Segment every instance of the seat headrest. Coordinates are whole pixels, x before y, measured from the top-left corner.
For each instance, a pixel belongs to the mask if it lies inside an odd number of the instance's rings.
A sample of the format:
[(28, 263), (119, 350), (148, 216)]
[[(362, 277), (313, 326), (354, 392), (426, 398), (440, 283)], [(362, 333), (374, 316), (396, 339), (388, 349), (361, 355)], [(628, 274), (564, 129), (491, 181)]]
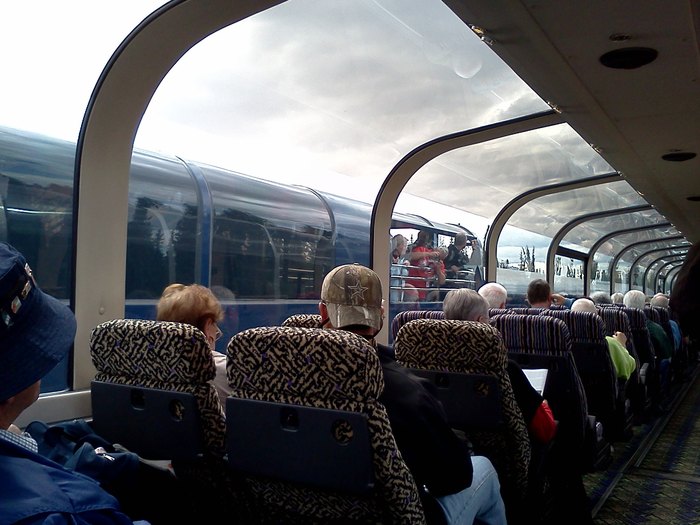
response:
[(92, 332), (89, 345), (93, 363), (98, 371), (111, 376), (148, 380), (155, 378), (176, 383), (201, 383), (209, 381), (215, 377), (215, 367), (210, 349), (205, 336), (200, 330), (188, 324), (129, 319), (117, 319), (100, 324)]
[[(394, 347), (397, 359), (406, 367), (448, 371), (478, 370), (484, 372), (495, 369), (505, 369), (507, 362), (507, 353), (501, 337), (497, 330), (488, 324), (470, 321), (419, 319), (406, 323), (399, 331)], [(479, 352), (473, 351), (477, 347)]]
[(283, 321), (282, 326), (289, 327), (316, 328), (320, 328), (321, 324), (322, 318), (320, 314), (296, 314), (289, 317)]
[(228, 346), (227, 376), (234, 393), (242, 391), (244, 397), (264, 399), (273, 397), (277, 400), (307, 400), (311, 399), (338, 400), (339, 406), (343, 404), (342, 400), (377, 399), (384, 388), (382, 372), (376, 352), (372, 346), (362, 338), (348, 331), (292, 327), (262, 327), (249, 329), (234, 335)]
[(550, 316), (505, 314), (493, 317), (490, 321), (492, 325), (496, 327), (502, 335), (507, 349), (511, 351), (534, 353), (538, 354), (557, 355), (565, 354), (571, 350), (571, 338), (566, 324), (559, 319)]

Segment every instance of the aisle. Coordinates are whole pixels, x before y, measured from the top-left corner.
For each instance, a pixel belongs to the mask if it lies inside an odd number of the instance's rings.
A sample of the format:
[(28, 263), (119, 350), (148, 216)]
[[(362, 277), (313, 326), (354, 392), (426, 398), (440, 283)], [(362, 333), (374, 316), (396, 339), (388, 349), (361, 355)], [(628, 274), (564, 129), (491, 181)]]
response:
[(684, 525), (700, 524), (700, 418), (700, 379), (696, 370), (691, 385), (685, 384), (686, 391), (681, 390), (675, 409), (669, 414), (659, 420), (659, 425), (652, 427), (648, 425), (635, 429), (635, 435), (629, 444), (615, 444), (623, 447), (613, 466), (605, 472), (587, 476), (587, 484), (594, 503), (606, 496), (604, 487), (618, 481), (597, 512), (594, 520), (597, 525), (641, 525), (645, 524)]

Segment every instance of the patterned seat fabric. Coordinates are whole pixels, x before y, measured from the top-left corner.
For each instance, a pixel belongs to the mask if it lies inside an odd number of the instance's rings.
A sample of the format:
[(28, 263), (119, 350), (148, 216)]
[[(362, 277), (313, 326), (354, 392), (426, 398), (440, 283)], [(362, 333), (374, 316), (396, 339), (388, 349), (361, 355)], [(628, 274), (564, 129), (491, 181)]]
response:
[(505, 308), (489, 308), (488, 313), (489, 311), (489, 317), (491, 317), (497, 315), (505, 314), (510, 313), (515, 313), (513, 310)]
[(225, 421), (223, 409), (214, 386), (209, 382), (215, 377), (215, 368), (211, 352), (204, 334), (193, 326), (179, 323), (142, 320), (118, 319), (99, 324), (93, 331), (90, 340), (90, 349), (93, 363), (97, 370), (95, 380), (151, 388), (191, 393), (196, 398), (202, 423), (203, 439), (205, 451), (217, 456), (224, 456)]
[(320, 314), (296, 314), (291, 316), (284, 320), (281, 326), (290, 327), (313, 328), (320, 328), (321, 326), (322, 319)]
[(502, 394), (505, 429), (501, 431), (486, 431), (470, 432), (469, 437), (477, 453), (488, 457), (496, 467), (504, 493), (516, 498), (526, 494), (530, 456), (530, 444), (527, 428), (515, 399), (507, 370), (507, 351), (497, 330), (487, 324), (467, 321), (419, 319), (408, 322), (399, 330), (394, 347), (397, 360), (403, 366), (409, 368), (488, 375), (495, 376), (498, 380)]
[(509, 309), (509, 313), (525, 315), (536, 315), (540, 313), (545, 310), (545, 308), (537, 307), (517, 307)]
[(555, 418), (559, 421), (554, 451), (568, 459), (581, 458), (586, 434), (588, 411), (586, 395), (571, 352), (571, 340), (569, 331), (564, 322), (551, 316), (535, 315), (516, 315), (506, 314), (493, 317), (490, 322), (502, 334), (509, 356), (518, 362), (522, 368), (545, 368), (549, 370), (544, 395), (551, 407)]
[(411, 311), (404, 311), (397, 313), (392, 321), (391, 328), (392, 338), (394, 341), (401, 327), (408, 322), (417, 319), (444, 319), (444, 313), (440, 310), (415, 310)]
[[(172, 461), (179, 480), (185, 484), (190, 500), (202, 522), (212, 522), (222, 515), (235, 515), (245, 524), (253, 521), (247, 504), (250, 498), (244, 485), (232, 475), (223, 458), (226, 426), (224, 412), (215, 388), (210, 381), (215, 377), (215, 367), (205, 335), (193, 326), (179, 323), (121, 319), (100, 324), (93, 330), (90, 341), (92, 359), (97, 371), (95, 380), (135, 386), (190, 393), (196, 398), (201, 423), (204, 454), (198, 461)], [(220, 502), (216, 508), (211, 507), (211, 494), (220, 494)]]
[(670, 322), (670, 317), (667, 309), (661, 307), (651, 306), (646, 306), (644, 312), (647, 317), (661, 326), (668, 337), (669, 341), (673, 342), (674, 338)]
[(599, 314), (603, 320), (604, 330), (604, 335), (611, 336), (616, 332), (621, 332), (625, 334), (627, 339), (626, 346), (630, 354), (634, 356), (639, 368), (640, 363), (638, 355), (635, 348), (629, 319), (626, 313), (621, 309), (608, 305), (598, 308)]
[(646, 323), (647, 318), (643, 310), (627, 307), (623, 307), (619, 309), (624, 312), (628, 318), (635, 349), (642, 366), (639, 370), (646, 369), (645, 379), (646, 393), (652, 403), (657, 400), (660, 394), (660, 381), (659, 372), (656, 361), (656, 356), (653, 342)]
[(646, 317), (643, 311), (639, 309), (626, 307), (620, 308), (627, 316), (635, 347), (639, 358), (642, 363), (647, 363), (651, 369), (655, 369), (655, 354), (653, 344), (646, 323)]
[(247, 480), (266, 514), (275, 514), (279, 523), (320, 523), (358, 521), (396, 523), (426, 523), (416, 485), (396, 446), (385, 408), (378, 400), (384, 386), (381, 367), (375, 350), (359, 337), (346, 331), (288, 327), (266, 327), (246, 330), (233, 336), (228, 346), (227, 374), (234, 395), (240, 398), (353, 411), (367, 414), (374, 456), (375, 488), (370, 498), (363, 498), (307, 488), (277, 480), (253, 478)]

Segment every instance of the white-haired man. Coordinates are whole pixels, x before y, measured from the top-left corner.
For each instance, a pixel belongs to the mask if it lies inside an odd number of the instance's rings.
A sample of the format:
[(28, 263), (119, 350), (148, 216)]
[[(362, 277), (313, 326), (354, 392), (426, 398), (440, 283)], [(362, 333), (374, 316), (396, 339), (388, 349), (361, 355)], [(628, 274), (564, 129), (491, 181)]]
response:
[(481, 456), (470, 456), (468, 445), (460, 440), (450, 427), (443, 407), (430, 391), (426, 382), (411, 374), (396, 362), (390, 349), (375, 342), (374, 337), (381, 330), (384, 317), (381, 282), (374, 271), (358, 264), (350, 264), (337, 267), (329, 272), (323, 281), (319, 306), (323, 327), (327, 329), (343, 329), (364, 337), (377, 349), (384, 375), (385, 388), (379, 400), (386, 407), (392, 430), (399, 450), (418, 485), (426, 487), (437, 500), (450, 524), (471, 524), (476, 520), (481, 523), (506, 524), (505, 508), (496, 471), (488, 459)]
[(507, 291), (504, 286), (496, 282), (488, 282), (481, 286), (478, 291), (478, 294), (486, 300), (490, 308), (496, 308), (501, 309), (506, 308), (507, 296)]
[[(627, 381), (636, 367), (636, 362), (633, 356), (630, 355), (625, 345), (627, 340), (626, 335), (622, 332), (615, 332), (614, 336), (606, 336), (606, 340), (610, 356), (613, 364), (615, 368), (617, 377)], [(592, 300), (585, 298), (580, 298), (573, 302), (571, 309), (572, 312), (589, 312), (599, 315), (597, 308)]]
[[(673, 319), (669, 319), (670, 324), (673, 337), (674, 348), (676, 352), (681, 348), (682, 342), (682, 335), (678, 323)], [(669, 312), (669, 297), (662, 293), (657, 293), (650, 301), (650, 305), (655, 307), (662, 308)]]
[[(668, 387), (668, 370), (673, 351), (673, 345), (660, 325), (647, 318), (646, 325), (652, 340), (654, 350), (658, 364), (660, 382), (663, 391)], [(642, 292), (638, 290), (631, 290), (626, 292), (623, 298), (623, 304), (629, 308), (635, 308), (644, 311), (646, 300), (646, 295)]]

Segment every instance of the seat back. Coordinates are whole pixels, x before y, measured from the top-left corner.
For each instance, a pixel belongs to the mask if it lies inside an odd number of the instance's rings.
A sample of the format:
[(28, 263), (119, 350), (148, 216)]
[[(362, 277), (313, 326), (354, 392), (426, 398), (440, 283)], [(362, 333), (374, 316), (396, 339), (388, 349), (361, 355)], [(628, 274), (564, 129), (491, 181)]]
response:
[[(489, 457), (497, 470), (505, 494), (524, 495), (527, 488), (530, 448), (528, 431), (514, 396), (507, 370), (507, 353), (501, 337), (495, 329), (487, 324), (467, 321), (420, 319), (408, 322), (399, 331), (394, 347), (397, 361), (406, 368), (445, 372), (490, 376), (496, 380), (500, 393), (502, 424), (497, 424), (487, 430), (478, 430), (478, 424), (474, 421), (464, 425), (476, 453)], [(461, 392), (461, 404), (479, 404), (479, 397), (472, 391)], [(459, 419), (458, 415), (452, 419)]]
[(536, 315), (540, 313), (545, 310), (545, 308), (537, 307), (517, 307), (509, 309), (511, 310), (507, 313), (510, 313), (524, 315)]
[(193, 394), (96, 381), (91, 382), (91, 392), (93, 427), (96, 433), (111, 442), (118, 443), (145, 458), (157, 460), (193, 460), (203, 452), (202, 439), (202, 427), (196, 400)]
[[(224, 453), (225, 421), (223, 411), (215, 388), (211, 382), (215, 375), (215, 368), (210, 348), (203, 333), (191, 325), (178, 323), (143, 320), (117, 319), (100, 324), (92, 332), (90, 339), (90, 350), (93, 363), (97, 370), (95, 381), (105, 383), (137, 387), (124, 392), (121, 399), (125, 404), (140, 396), (145, 400), (158, 398), (148, 389), (189, 394), (194, 398), (200, 422), (202, 447), (205, 453), (222, 457)], [(103, 418), (100, 403), (104, 396), (97, 396), (93, 407), (99, 420)], [(134, 416), (140, 410), (135, 406), (126, 412)], [(122, 438), (104, 436), (111, 440), (126, 443)], [(173, 436), (165, 436), (164, 440), (174, 441)], [(157, 431), (157, 427), (149, 424), (149, 430)], [(170, 407), (168, 403), (160, 407)]]
[(295, 314), (290, 316), (282, 322), (282, 326), (291, 327), (314, 328), (320, 328), (321, 326), (322, 318), (320, 314)]
[[(265, 423), (269, 427), (291, 425), (304, 421), (308, 413), (314, 413), (302, 406), (354, 414), (357, 419), (366, 418), (370, 446), (374, 485), (366, 494), (344, 491), (339, 487), (319, 489), (310, 483), (310, 477), (323, 484), (323, 472), (306, 473), (301, 478), (290, 463), (298, 460), (282, 447), (273, 450), (264, 446), (254, 449), (248, 448), (245, 453), (261, 459), (274, 454), (276, 468), (253, 472), (256, 460), (252, 459), (244, 468), (248, 470), (248, 484), (255, 495), (256, 505), (269, 517), (283, 523), (321, 523), (359, 521), (384, 521), (388, 523), (424, 523), (425, 519), (417, 487), (396, 446), (385, 408), (378, 400), (383, 388), (383, 374), (376, 352), (364, 339), (346, 331), (291, 327), (265, 327), (246, 330), (235, 335), (228, 344), (227, 371), (233, 397), (246, 401), (270, 404), (273, 416)], [(344, 424), (339, 428), (334, 428), (332, 434), (346, 440), (350, 429)], [(264, 442), (257, 428), (248, 424), (243, 431), (257, 433), (259, 445)], [(236, 468), (242, 467), (236, 463), (237, 450), (229, 450), (229, 459)], [(285, 439), (278, 430), (269, 430), (279, 439)], [(357, 430), (358, 442), (362, 441), (361, 430)], [(357, 488), (365, 483), (349, 484)], [(338, 469), (335, 476), (345, 476)], [(231, 411), (238, 410), (234, 401)], [(332, 421), (343, 419), (333, 415)], [(291, 411), (297, 415), (287, 418)]]
[(525, 369), (548, 369), (543, 395), (551, 406), (554, 416), (559, 422), (553, 450), (569, 458), (582, 458), (588, 420), (588, 412), (586, 396), (571, 350), (571, 339), (568, 329), (563, 321), (550, 316), (506, 314), (493, 317), (490, 321), (502, 335), (509, 356)]
[(603, 320), (604, 324), (605, 336), (611, 336), (618, 331), (624, 333), (627, 339), (626, 343), (626, 347), (629, 352), (635, 359), (637, 366), (627, 382), (626, 389), (629, 398), (631, 402), (631, 407), (635, 415), (641, 418), (650, 409), (651, 400), (646, 391), (646, 373), (649, 365), (642, 363), (636, 350), (628, 316), (623, 309), (607, 305), (598, 308), (599, 314)]
[(488, 312), (490, 317), (497, 315), (509, 313), (516, 313), (511, 310), (506, 308), (489, 308)]
[(392, 340), (395, 340), (399, 330), (403, 325), (412, 320), (419, 319), (444, 319), (444, 313), (440, 310), (408, 310), (397, 313), (392, 321), (391, 326)]
[(627, 316), (630, 326), (635, 348), (642, 364), (647, 363), (651, 372), (655, 367), (655, 354), (652, 341), (646, 323), (646, 316), (642, 310), (635, 308), (624, 307), (620, 308)]
[(362, 413), (229, 397), (227, 401), (227, 455), (229, 463), (236, 471), (315, 487), (357, 494), (366, 494), (374, 488), (374, 473), (367, 415)]
[(540, 314), (563, 320), (569, 331), (572, 343), (572, 351), (578, 372), (585, 390), (589, 413), (599, 417), (605, 429), (608, 433), (619, 426), (615, 420), (616, 414), (617, 392), (617, 375), (608, 348), (604, 333), (603, 319), (597, 314), (589, 312), (573, 312), (569, 310), (545, 310)]
[(652, 404), (657, 400), (660, 394), (660, 382), (659, 371), (657, 366), (656, 355), (652, 339), (646, 323), (647, 318), (643, 310), (635, 308), (625, 307), (620, 309), (627, 315), (629, 321), (635, 348), (641, 363), (640, 371), (644, 371), (644, 380), (646, 387), (646, 392)]
[(647, 305), (644, 311), (647, 317), (661, 326), (668, 337), (669, 341), (674, 342), (674, 337), (670, 322), (670, 317), (667, 309), (660, 307)]

